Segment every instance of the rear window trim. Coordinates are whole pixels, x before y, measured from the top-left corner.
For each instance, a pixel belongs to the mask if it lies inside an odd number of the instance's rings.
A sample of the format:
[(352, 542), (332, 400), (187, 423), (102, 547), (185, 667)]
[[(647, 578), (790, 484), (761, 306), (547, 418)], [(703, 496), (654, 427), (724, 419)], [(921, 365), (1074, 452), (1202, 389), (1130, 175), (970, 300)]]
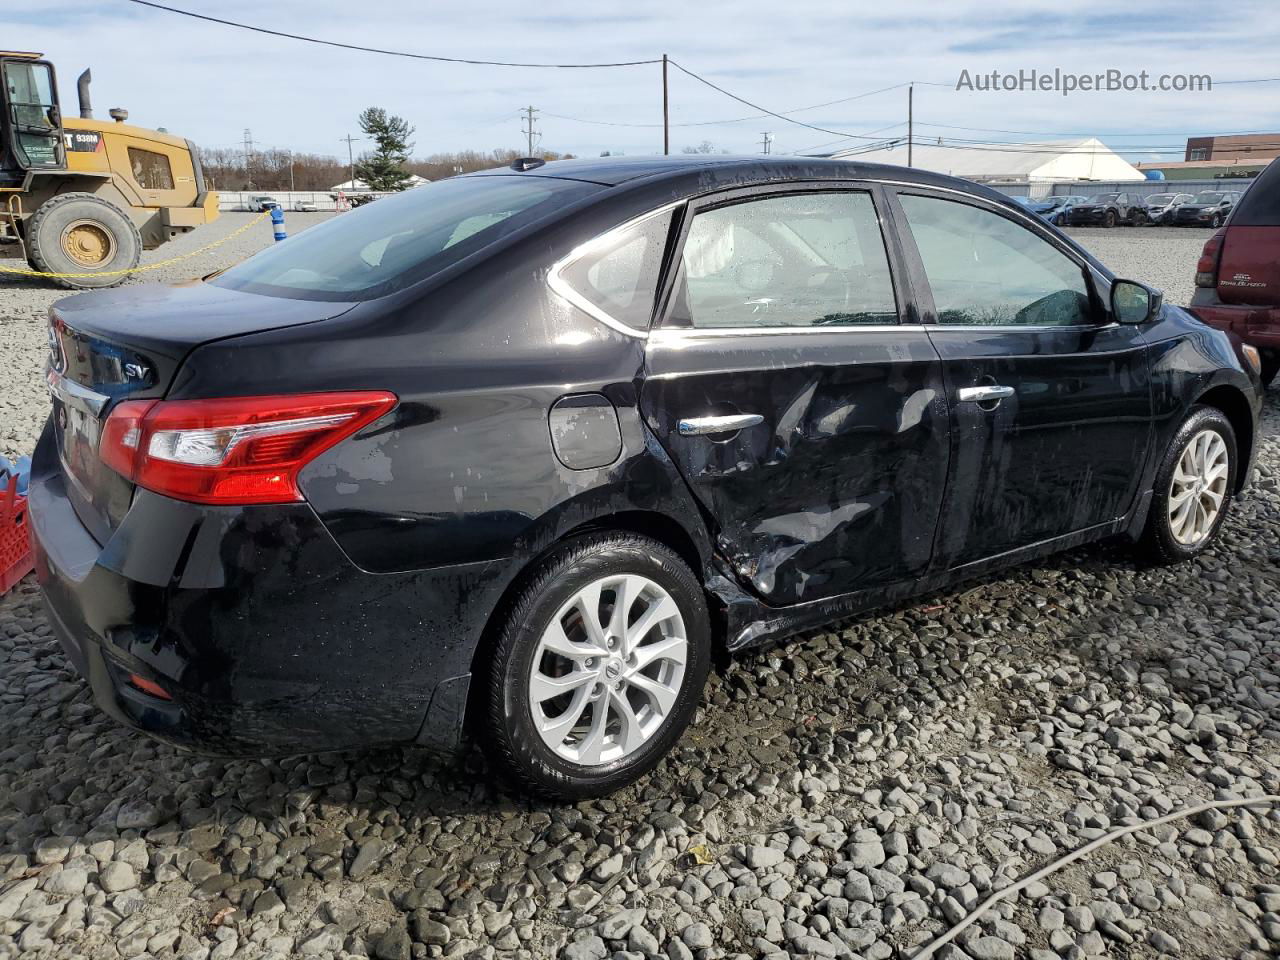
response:
[(582, 258), (611, 243), (618, 235), (650, 220), (672, 213), (685, 204), (686, 199), (670, 202), (632, 218), (595, 236), (573, 248), (570, 252), (555, 262), (548, 273), (546, 284), (556, 294), (597, 321), (618, 332), (637, 339), (646, 339), (650, 331), (632, 326), (613, 316), (584, 296), (564, 278), (563, 272)]

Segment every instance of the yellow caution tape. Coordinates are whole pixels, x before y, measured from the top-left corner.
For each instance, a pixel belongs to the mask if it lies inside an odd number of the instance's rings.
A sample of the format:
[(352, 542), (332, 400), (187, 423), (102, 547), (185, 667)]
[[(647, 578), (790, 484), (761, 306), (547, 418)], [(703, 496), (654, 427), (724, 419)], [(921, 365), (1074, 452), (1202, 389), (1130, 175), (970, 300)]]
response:
[(62, 279), (97, 278), (112, 276), (117, 276), (144, 272), (153, 270), (177, 263), (213, 249), (234, 238), (270, 216), (270, 209), (226, 236), (191, 252), (155, 263), (113, 271), (98, 271), (75, 273), (63, 273), (45, 272), (27, 269), (0, 267), (0, 273), (34, 277)]

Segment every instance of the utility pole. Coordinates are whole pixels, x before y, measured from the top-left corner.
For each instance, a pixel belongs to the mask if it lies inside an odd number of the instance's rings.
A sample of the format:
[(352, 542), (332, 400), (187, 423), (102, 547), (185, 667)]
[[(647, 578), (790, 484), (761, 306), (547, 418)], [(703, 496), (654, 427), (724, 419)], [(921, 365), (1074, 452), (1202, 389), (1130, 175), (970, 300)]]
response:
[(768, 156), (771, 152), (772, 137), (771, 133), (766, 131), (762, 133), (762, 153)]
[(243, 146), (244, 152), (246, 177), (250, 176), (251, 161), (254, 144), (250, 128), (245, 128), (243, 136)]
[(669, 155), (669, 98), (668, 75), (668, 55), (662, 54), (662, 89), (663, 111), (663, 129), (664, 155)]
[(535, 131), (534, 126), (535, 118), (538, 111), (531, 105), (522, 111), (525, 115), (522, 125), (522, 131), (526, 134), (527, 140), (527, 157), (534, 157), (534, 140), (535, 136), (541, 137), (540, 131)]
[(347, 142), (349, 153), (349, 179), (353, 190), (355, 181), (353, 151), (352, 144), (360, 139), (349, 134), (344, 138), (340, 138), (340, 142)]
[(908, 88), (908, 148), (907, 167), (913, 167), (913, 91), (914, 87), (911, 83)]

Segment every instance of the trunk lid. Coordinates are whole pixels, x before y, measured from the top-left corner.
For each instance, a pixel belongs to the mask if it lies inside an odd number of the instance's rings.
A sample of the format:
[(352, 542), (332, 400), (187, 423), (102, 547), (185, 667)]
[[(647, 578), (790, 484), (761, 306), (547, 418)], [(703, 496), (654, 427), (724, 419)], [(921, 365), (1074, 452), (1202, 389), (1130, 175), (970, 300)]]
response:
[(197, 282), (178, 286), (150, 286), (101, 291), (74, 296), (58, 302), (50, 309), (48, 382), (52, 403), (52, 424), (70, 499), (82, 522), (99, 543), (105, 543), (130, 508), (135, 485), (102, 463), (97, 453), (102, 425), (116, 403), (125, 400), (157, 399), (166, 395), (184, 359), (194, 348), (208, 342), (276, 328), (316, 322), (337, 316), (352, 308), (350, 303), (290, 300), (241, 292)]

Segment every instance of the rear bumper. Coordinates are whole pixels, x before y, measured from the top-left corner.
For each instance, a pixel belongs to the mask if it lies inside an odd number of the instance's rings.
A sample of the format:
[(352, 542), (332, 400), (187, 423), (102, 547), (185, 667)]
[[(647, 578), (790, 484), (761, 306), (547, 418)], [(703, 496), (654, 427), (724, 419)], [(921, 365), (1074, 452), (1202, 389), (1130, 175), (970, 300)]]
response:
[[(498, 583), (483, 563), (396, 575), (370, 575), (351, 564), (306, 503), (280, 507), (212, 508), (182, 503), (139, 490), (125, 519), (104, 546), (91, 538), (68, 499), (50, 431), (46, 430), (34, 457), (29, 504), (36, 570), (54, 630), (76, 669), (88, 680), (98, 706), (120, 722), (182, 748), (223, 756), (264, 756), (327, 751), (415, 741), (446, 753), (459, 746), (472, 656)], [(162, 687), (173, 700), (149, 695), (128, 682), (133, 673)]]
[(1189, 309), (1203, 322), (1217, 329), (1236, 334), (1244, 342), (1260, 349), (1280, 350), (1280, 306), (1228, 305), (1221, 303), (1215, 291), (1199, 287), (1193, 296)]

